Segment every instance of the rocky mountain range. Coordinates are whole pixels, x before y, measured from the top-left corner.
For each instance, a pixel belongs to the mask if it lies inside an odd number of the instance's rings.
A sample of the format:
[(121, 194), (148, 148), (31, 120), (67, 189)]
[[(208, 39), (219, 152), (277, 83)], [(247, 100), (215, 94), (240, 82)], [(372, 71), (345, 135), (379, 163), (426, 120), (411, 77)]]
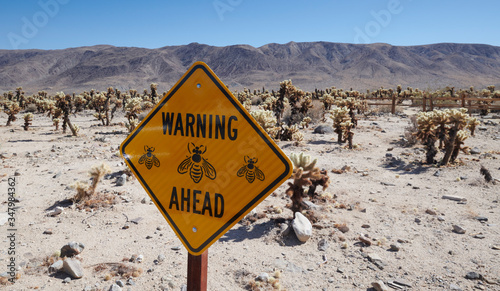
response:
[(355, 44), (320, 42), (299, 43), (292, 42), (285, 44), (268, 44), (257, 48), (247, 45), (237, 45), (218, 47), (195, 43), (179, 46), (168, 46), (156, 49), (102, 45), (54, 50), (0, 50), (0, 91), (12, 90), (21, 85), (28, 94), (42, 89), (51, 92), (62, 91), (69, 93), (93, 89), (103, 90), (111, 86), (122, 90), (135, 89), (141, 91), (153, 82), (158, 83), (160, 92), (168, 90), (195, 61), (205, 61), (231, 90), (245, 88), (256, 89), (262, 88), (277, 89), (281, 80), (291, 79), (295, 85), (304, 90), (323, 89), (332, 86), (362, 90), (384, 87), (408, 86), (423, 89), (434, 89), (450, 86), (465, 88), (472, 86), (479, 88), (489, 85), (500, 85), (500, 47), (481, 44), (465, 44), (447, 43), (413, 46), (394, 46), (387, 44)]

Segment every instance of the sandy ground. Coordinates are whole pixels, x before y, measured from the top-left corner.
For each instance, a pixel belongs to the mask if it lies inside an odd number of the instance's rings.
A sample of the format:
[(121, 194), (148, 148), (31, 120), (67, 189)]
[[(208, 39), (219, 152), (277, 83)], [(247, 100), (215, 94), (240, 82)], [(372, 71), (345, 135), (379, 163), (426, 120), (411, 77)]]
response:
[[(426, 157), (421, 145), (403, 147), (400, 142), (409, 120), (407, 116), (385, 114), (380, 116), (360, 117), (359, 126), (355, 130), (354, 143), (361, 145), (357, 150), (349, 150), (337, 144), (335, 134), (314, 134), (312, 129), (304, 130), (305, 140), (296, 146), (293, 142), (278, 142), (286, 154), (304, 152), (319, 159), (318, 165), (330, 172), (331, 185), (325, 192), (335, 195), (337, 203), (316, 203), (321, 209), (315, 211), (318, 221), (314, 225), (312, 238), (301, 244), (293, 233), (286, 235), (281, 234), (292, 214), (286, 206), (290, 201), (283, 185), (255, 209), (258, 214), (267, 213), (256, 221), (239, 223), (209, 248), (208, 271), (208, 290), (246, 290), (258, 275), (265, 272), (272, 276), (276, 270), (280, 271), (279, 284), (285, 290), (369, 290), (374, 281), (407, 283), (409, 290), (499, 290), (500, 268), (500, 236), (499, 185), (485, 182), (479, 171), (482, 165), (489, 169), (493, 176), (500, 179), (500, 121), (494, 114), (482, 121), (481, 129), (464, 144), (476, 148), (482, 153), (473, 155), (459, 154), (463, 164), (440, 168), (420, 163)], [(92, 212), (83, 211), (63, 202), (77, 193), (69, 186), (78, 181), (88, 181), (88, 172), (92, 166), (106, 162), (115, 174), (126, 169), (117, 148), (127, 135), (126, 128), (118, 124), (107, 127), (99, 126), (90, 111), (73, 118), (73, 123), (81, 127), (79, 138), (55, 130), (49, 118), (36, 114), (30, 131), (23, 131), (21, 117), (11, 127), (5, 127), (6, 115), (0, 115), (0, 213), (8, 213), (8, 178), (16, 177), (19, 201), (16, 205), (15, 259), (20, 277), (15, 284), (0, 288), (7, 290), (108, 290), (115, 280), (128, 281), (120, 276), (109, 276), (112, 267), (122, 263), (131, 268), (141, 268), (143, 272), (122, 289), (127, 290), (181, 290), (187, 279), (187, 252), (135, 178), (130, 178), (124, 186), (115, 186), (115, 177), (101, 181), (96, 190), (116, 195), (117, 204)], [(80, 255), (84, 277), (64, 284), (65, 273), (50, 273), (44, 260), (70, 241), (82, 242), (86, 247)], [(10, 227), (6, 222), (0, 228), (0, 273), (7, 270)], [(46, 213), (56, 206), (64, 206), (64, 212), (52, 218)], [(441, 199), (445, 195), (461, 196), (468, 201), (463, 202)], [(453, 232), (453, 225), (459, 225), (467, 231), (464, 235)], [(329, 171), (347, 166), (351, 169), (340, 175)], [(334, 224), (345, 224), (350, 230), (342, 234)], [(143, 262), (128, 262), (133, 255), (143, 255)], [(366, 235), (372, 246), (360, 243), (359, 235)], [(466, 279), (469, 272), (481, 274), (481, 279)], [(270, 213), (269, 205), (283, 209), (282, 213)], [(391, 244), (398, 243), (399, 251), (391, 250)], [(123, 116), (117, 116), (113, 122), (125, 121)], [(271, 285), (262, 284), (262, 289), (272, 290)], [(478, 221), (477, 216), (484, 216), (488, 221)], [(407, 115), (416, 114), (409, 108)], [(50, 229), (53, 234), (43, 234)]]

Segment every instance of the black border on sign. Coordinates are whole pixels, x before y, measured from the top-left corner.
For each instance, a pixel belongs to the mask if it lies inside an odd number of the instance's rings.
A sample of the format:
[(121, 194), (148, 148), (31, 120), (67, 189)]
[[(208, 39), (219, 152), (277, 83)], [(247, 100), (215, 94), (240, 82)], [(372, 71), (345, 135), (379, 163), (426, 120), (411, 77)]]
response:
[[(291, 170), (289, 164), (282, 154), (278, 150), (268, 136), (264, 134), (258, 126), (250, 117), (246, 111), (242, 109), (238, 101), (233, 98), (218, 80), (211, 71), (207, 69), (204, 65), (198, 64), (192, 68), (190, 72), (179, 82), (177, 86), (170, 91), (170, 92), (153, 112), (132, 135), (128, 137), (122, 148), (122, 153), (127, 161), (148, 191), (169, 221), (181, 238), (191, 251), (197, 253), (203, 249), (222, 233), (225, 233), (230, 225), (234, 222), (251, 207), (255, 205), (260, 199), (274, 188), (278, 182), (285, 178), (290, 171)], [(271, 149), (279, 158), (285, 166), (285, 171), (252, 200), (241, 210), (230, 219), (218, 230), (197, 248), (193, 248), (189, 243), (163, 206), (159, 201), (156, 196), (147, 184), (125, 152), (126, 147), (168, 101), (197, 69), (202, 69), (210, 78), (213, 82), (226, 97), (242, 115)]]

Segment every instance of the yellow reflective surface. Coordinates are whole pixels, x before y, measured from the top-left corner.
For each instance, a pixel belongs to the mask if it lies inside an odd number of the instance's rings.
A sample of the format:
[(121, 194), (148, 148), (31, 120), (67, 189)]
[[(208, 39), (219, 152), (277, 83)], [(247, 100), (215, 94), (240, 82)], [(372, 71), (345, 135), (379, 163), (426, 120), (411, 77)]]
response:
[(125, 140), (122, 144), (120, 150), (127, 164), (190, 253), (194, 255), (199, 255), (280, 185), (291, 176), (292, 166), (289, 160), (273, 141), (258, 125), (227, 88), (203, 62), (196, 62), (149, 114)]

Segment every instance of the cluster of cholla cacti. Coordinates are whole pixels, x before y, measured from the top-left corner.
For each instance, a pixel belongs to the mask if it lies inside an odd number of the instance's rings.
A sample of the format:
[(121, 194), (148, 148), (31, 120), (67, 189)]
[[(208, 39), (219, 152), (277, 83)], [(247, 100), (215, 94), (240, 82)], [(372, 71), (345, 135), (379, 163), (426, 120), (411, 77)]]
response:
[(293, 173), (292, 175), (293, 183), (288, 183), (289, 187), (286, 191), (286, 193), (292, 200), (291, 210), (294, 212), (302, 212), (303, 208), (303, 204), (302, 203), (303, 199), (306, 195), (313, 199), (316, 194), (316, 190), (317, 186), (322, 186), (324, 191), (329, 185), (329, 178), (326, 170), (320, 170), (317, 166), (316, 168), (317, 159), (312, 159), (311, 156), (301, 153), (299, 154), (291, 153), (290, 158), (293, 164)]
[(94, 116), (103, 126), (110, 126), (117, 111), (121, 110), (124, 112), (126, 119), (125, 125), (130, 132), (136, 127), (139, 122), (139, 115), (142, 111), (152, 109), (160, 100), (157, 90), (157, 84), (151, 83), (149, 93), (146, 88), (142, 94), (138, 94), (136, 90), (132, 89), (124, 93), (118, 89), (110, 87), (103, 92), (93, 89), (89, 91), (85, 91), (80, 94), (66, 94), (60, 91), (54, 95), (50, 95), (44, 91), (40, 91), (27, 97), (21, 86), (14, 91), (5, 92), (0, 97), (0, 109), (8, 116), (6, 125), (11, 126), (17, 119), (17, 114), (23, 111), (25, 112), (23, 116), (24, 122), (23, 128), (28, 131), (32, 124), (35, 114), (40, 114), (51, 118), (56, 131), (61, 127), (64, 134), (69, 129), (73, 136), (78, 136), (79, 126), (72, 122), (76, 115), (86, 110), (95, 111)]
[[(310, 92), (304, 91), (293, 85), (291, 80), (286, 80), (279, 83), (279, 90), (254, 90), (244, 89), (234, 94), (237, 98), (274, 140), (301, 142), (304, 137), (303, 132), (312, 122), (325, 121), (330, 117), (339, 143), (347, 143), (348, 148), (356, 148), (353, 139), (357, 122), (356, 113), (369, 111), (365, 98), (382, 98), (397, 97), (398, 103), (407, 100), (413, 104), (423, 103), (423, 98), (458, 97), (475, 97), (480, 99), (477, 104), (484, 104), (484, 108), (479, 109), (480, 114), (488, 114), (488, 105), (500, 99), (500, 91), (491, 86), (481, 90), (476, 90), (472, 87), (465, 89), (457, 89), (450, 87), (433, 91), (425, 91), (408, 87), (404, 89), (400, 84), (394, 89), (381, 88), (363, 93), (352, 89), (346, 90), (334, 87)], [(152, 82), (149, 89), (142, 92), (132, 89), (123, 92), (116, 88), (111, 87), (101, 92), (94, 89), (77, 94), (66, 94), (62, 92), (52, 95), (42, 90), (29, 96), (19, 87), (0, 96), (0, 107), (7, 116), (7, 126), (12, 125), (17, 119), (17, 114), (24, 111), (24, 129), (29, 130), (33, 122), (37, 122), (36, 114), (43, 114), (51, 118), (56, 132), (61, 128), (64, 134), (68, 128), (75, 137), (79, 134), (79, 127), (73, 123), (78, 114), (84, 111), (94, 111), (94, 116), (101, 126), (123, 124), (131, 133), (139, 123), (141, 113), (151, 109), (159, 102), (158, 85)], [(438, 125), (443, 122), (436, 118), (439, 130), (436, 137), (440, 142), (440, 147), (444, 147), (445, 125)], [(113, 123), (116, 113), (121, 110), (125, 117), (125, 121)], [(436, 100), (434, 104), (445, 103), (455, 106), (461, 101), (451, 100)]]
[[(418, 131), (415, 133), (417, 138), (424, 144), (426, 151), (426, 163), (431, 164), (436, 162), (435, 158), (439, 150), (444, 150), (444, 155), (439, 165), (446, 165), (455, 162), (460, 151), (465, 151), (469, 148), (463, 146), (465, 140), (469, 137), (469, 133), (474, 136), (475, 129), (479, 122), (476, 118), (468, 116), (466, 108), (455, 109), (435, 110), (428, 112), (422, 112), (417, 115), (417, 125)], [(435, 146), (439, 140), (438, 147)]]

